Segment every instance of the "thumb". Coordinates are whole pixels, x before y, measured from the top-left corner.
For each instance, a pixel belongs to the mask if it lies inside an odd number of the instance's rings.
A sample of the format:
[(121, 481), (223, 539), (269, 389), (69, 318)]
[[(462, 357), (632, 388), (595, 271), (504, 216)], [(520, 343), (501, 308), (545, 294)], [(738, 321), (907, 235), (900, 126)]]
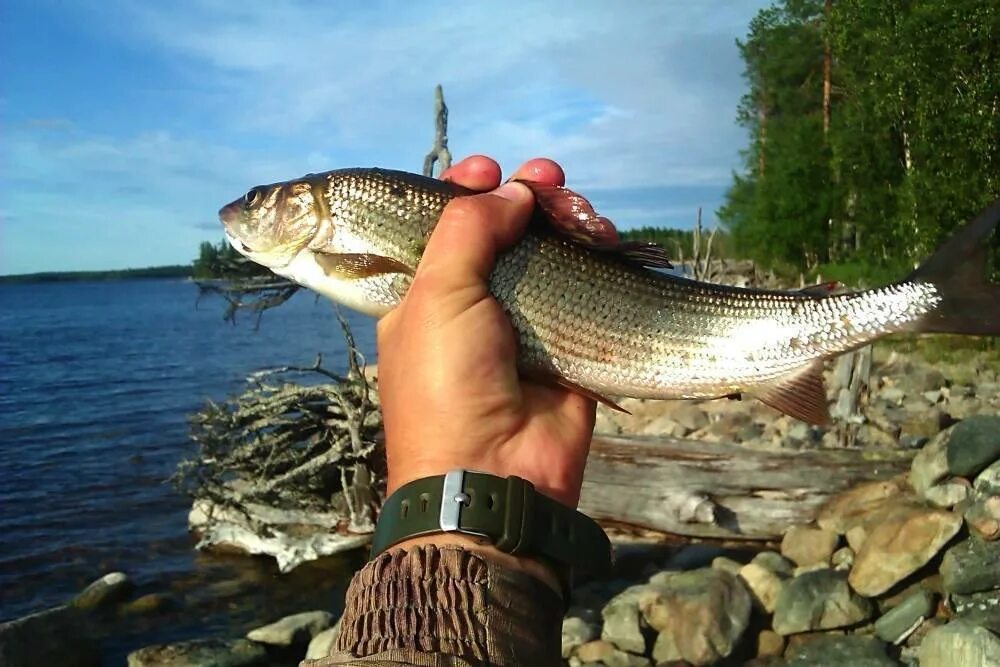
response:
[(450, 291), (485, 285), (493, 268), (497, 254), (513, 244), (520, 237), (527, 225), (534, 207), (533, 194), (524, 184), (509, 181), (490, 193), (456, 198), (447, 205), (429, 240), (414, 278), (414, 284), (423, 283), (426, 290), (433, 284), (433, 290)]

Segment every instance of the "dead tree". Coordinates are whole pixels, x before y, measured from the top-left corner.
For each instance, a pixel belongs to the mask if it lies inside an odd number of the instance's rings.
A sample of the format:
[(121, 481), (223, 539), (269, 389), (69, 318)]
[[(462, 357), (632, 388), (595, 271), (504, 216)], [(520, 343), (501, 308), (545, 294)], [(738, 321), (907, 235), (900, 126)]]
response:
[(435, 129), (435, 138), (431, 149), (425, 157), (422, 175), (429, 177), (434, 176), (434, 167), (436, 163), (440, 163), (440, 173), (451, 166), (452, 157), (448, 147), (447, 125), (448, 117), (448, 109), (444, 99), (442, 87), (439, 83), (435, 88), (434, 99)]

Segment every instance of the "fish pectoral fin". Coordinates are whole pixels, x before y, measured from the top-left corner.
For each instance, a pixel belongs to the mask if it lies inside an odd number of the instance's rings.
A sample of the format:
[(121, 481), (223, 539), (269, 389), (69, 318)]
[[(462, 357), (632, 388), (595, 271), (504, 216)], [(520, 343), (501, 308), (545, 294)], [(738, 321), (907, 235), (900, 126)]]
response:
[(579, 385), (559, 375), (552, 373), (537, 371), (522, 371), (522, 375), (532, 380), (541, 384), (559, 386), (571, 392), (584, 396), (604, 405), (613, 410), (630, 415), (633, 414), (627, 410), (608, 398), (594, 391)]
[(316, 261), (327, 275), (343, 279), (361, 279), (384, 274), (401, 273), (412, 276), (414, 272), (411, 268), (396, 260), (388, 257), (369, 253), (331, 253), (314, 251)]
[(643, 266), (661, 268), (673, 268), (665, 248), (654, 243), (646, 242), (621, 242), (614, 224), (607, 218), (598, 214), (588, 200), (581, 195), (565, 187), (523, 180), (523, 184), (532, 190), (538, 207), (550, 227), (563, 236), (577, 243), (633, 262)]
[(822, 365), (813, 364), (789, 374), (768, 385), (763, 385), (749, 389), (745, 392), (769, 406), (785, 414), (814, 425), (826, 425), (830, 423), (830, 418), (825, 386), (822, 376)]

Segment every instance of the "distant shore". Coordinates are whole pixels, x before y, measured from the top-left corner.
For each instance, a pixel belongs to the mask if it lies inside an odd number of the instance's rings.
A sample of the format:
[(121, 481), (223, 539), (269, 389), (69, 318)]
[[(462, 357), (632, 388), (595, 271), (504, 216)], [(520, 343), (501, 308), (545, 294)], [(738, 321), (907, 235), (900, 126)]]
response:
[(193, 274), (193, 267), (189, 265), (172, 265), (129, 269), (94, 271), (43, 272), (27, 274), (0, 275), (0, 284), (21, 283), (85, 281), (106, 281), (145, 278), (190, 278)]

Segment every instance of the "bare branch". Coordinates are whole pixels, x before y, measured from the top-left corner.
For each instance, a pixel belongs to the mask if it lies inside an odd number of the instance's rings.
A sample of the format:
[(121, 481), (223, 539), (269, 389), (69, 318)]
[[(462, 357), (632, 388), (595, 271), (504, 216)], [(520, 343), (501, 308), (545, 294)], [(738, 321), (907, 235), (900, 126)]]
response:
[(439, 84), (435, 87), (434, 100), (435, 126), (435, 138), (431, 149), (425, 157), (423, 171), (423, 176), (434, 177), (434, 164), (440, 162), (440, 172), (451, 166), (452, 157), (448, 147), (447, 125), (448, 115), (448, 109), (445, 103), (442, 86)]

